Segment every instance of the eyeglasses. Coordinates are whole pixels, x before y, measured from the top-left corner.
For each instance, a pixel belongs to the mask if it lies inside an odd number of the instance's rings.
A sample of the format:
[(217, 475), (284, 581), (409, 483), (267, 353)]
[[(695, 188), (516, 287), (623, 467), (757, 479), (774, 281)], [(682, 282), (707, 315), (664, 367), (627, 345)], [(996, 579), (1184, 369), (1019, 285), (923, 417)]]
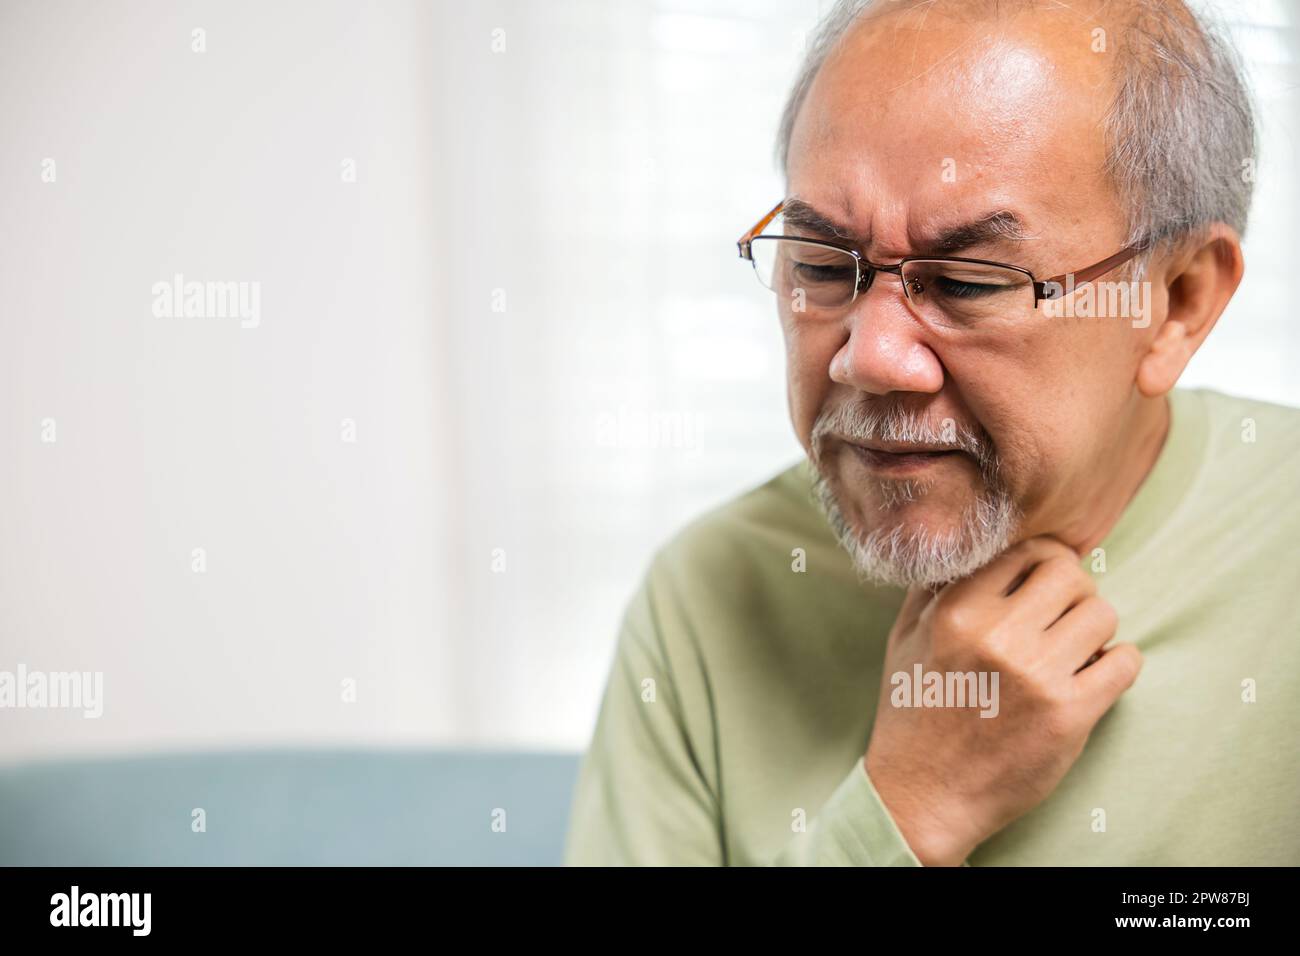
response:
[(907, 257), (892, 265), (872, 263), (855, 249), (824, 240), (761, 233), (783, 212), (784, 199), (738, 240), (739, 257), (750, 260), (762, 284), (790, 302), (792, 311), (818, 316), (841, 315), (859, 295), (869, 289), (877, 272), (886, 272), (900, 277), (904, 298), (912, 312), (926, 322), (949, 328), (967, 328), (999, 319), (1007, 320), (1036, 307), (1040, 301), (1058, 299), (1080, 285), (1094, 280), (1136, 256), (1145, 246), (1134, 244), (1082, 270), (1039, 282), (1029, 270), (1003, 263), (960, 257)]

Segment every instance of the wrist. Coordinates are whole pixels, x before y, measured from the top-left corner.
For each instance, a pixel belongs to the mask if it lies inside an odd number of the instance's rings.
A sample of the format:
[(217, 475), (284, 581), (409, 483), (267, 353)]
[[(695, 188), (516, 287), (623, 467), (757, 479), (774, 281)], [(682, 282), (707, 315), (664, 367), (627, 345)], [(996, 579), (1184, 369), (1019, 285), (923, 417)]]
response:
[(925, 866), (960, 866), (978, 842), (963, 839), (958, 829), (950, 824), (923, 800), (917, 800), (909, 790), (894, 787), (887, 777), (873, 762), (870, 753), (862, 758), (867, 775), (894, 823), (917, 859)]

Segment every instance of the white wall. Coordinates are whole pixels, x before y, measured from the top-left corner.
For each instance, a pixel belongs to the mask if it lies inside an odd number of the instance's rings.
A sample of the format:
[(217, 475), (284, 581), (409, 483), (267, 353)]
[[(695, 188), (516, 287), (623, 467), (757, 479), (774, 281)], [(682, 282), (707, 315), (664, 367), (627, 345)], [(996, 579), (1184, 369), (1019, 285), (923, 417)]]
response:
[[(88, 3), (19, 1), (0, 6), (0, 667), (104, 672), (105, 715), (97, 721), (56, 710), (0, 711), (0, 758), (187, 747), (351, 742), (580, 748), (588, 739), (619, 615), (654, 547), (694, 514), (769, 476), (799, 453), (786, 421), (781, 345), (767, 296), (735, 256), (734, 240), (782, 191), (770, 154), (777, 115), (806, 31), (827, 3), (739, 0), (438, 3)], [(1234, 5), (1251, 28), (1242, 34), (1263, 94), (1266, 139), (1246, 285), (1188, 380), (1300, 405), (1300, 334), (1282, 302), (1296, 202), (1296, 25), (1290, 7), (1261, 1)], [(260, 282), (263, 314), (255, 329), (231, 319), (155, 317), (152, 285), (179, 272), (191, 279)], [(357, 703), (340, 701), (342, 679), (357, 679)], [(194, 27), (206, 29), (207, 52), (190, 50)], [(207, 549), (207, 573), (191, 571), (196, 547)], [(340, 163), (355, 159), (357, 182), (342, 182)], [(56, 182), (41, 182), (43, 159), (56, 160)], [(341, 420), (356, 421), (356, 442), (341, 440)], [(43, 420), (55, 419), (57, 442), (42, 442)], [(504, 549), (505, 573), (493, 572), (493, 549)]]
[[(378, 16), (355, 3), (231, 4), (8, 2), (0, 10), (0, 309), (0, 667), (104, 672), (105, 714), (97, 721), (64, 711), (0, 710), (0, 753), (11, 755), (293, 740), (423, 738), (456, 730), (458, 642), (447, 640), (446, 602), (435, 589), (446, 574), (449, 500), (439, 490), (449, 433), (431, 360), (438, 350), (441, 276), (432, 269), (440, 146), (428, 118), (435, 71), (428, 55), (431, 19), (417, 4), (391, 4)], [(262, 315), (256, 328), (230, 318), (158, 318), (151, 287), (178, 272), (191, 279), (260, 282)], [(357, 704), (340, 704), (340, 680), (359, 680)], [(191, 552), (206, 548), (207, 573), (191, 573)], [(342, 159), (356, 159), (358, 182), (342, 183)], [(340, 441), (343, 418), (357, 421), (356, 444)], [(206, 29), (206, 53), (190, 50), (194, 27)], [(55, 160), (56, 182), (41, 181), (43, 159)], [(41, 441), (46, 418), (56, 421), (55, 443)]]

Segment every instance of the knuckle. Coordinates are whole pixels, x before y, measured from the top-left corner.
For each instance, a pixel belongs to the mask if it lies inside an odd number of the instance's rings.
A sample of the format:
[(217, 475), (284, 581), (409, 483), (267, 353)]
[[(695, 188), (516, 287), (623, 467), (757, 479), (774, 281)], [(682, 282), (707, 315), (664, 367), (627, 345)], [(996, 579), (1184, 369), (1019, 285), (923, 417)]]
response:
[(1074, 736), (1075, 730), (1074, 722), (1071, 718), (1069, 712), (1063, 707), (1056, 707), (1047, 711), (1042, 720), (1042, 729), (1044, 734), (1049, 740), (1059, 743), (1070, 740)]
[(1098, 586), (1095, 577), (1091, 574), (1076, 560), (1071, 562), (1075, 580), (1083, 593), (1090, 598), (1098, 594)]
[(1059, 686), (1059, 682), (1053, 680), (1046, 669), (1038, 668), (1032, 670), (1022, 669), (1019, 676), (1026, 696), (1034, 705), (1045, 713), (1051, 714), (1060, 712), (1068, 702), (1064, 697)]
[(1098, 633), (1113, 635), (1118, 628), (1119, 620), (1118, 613), (1109, 602), (1097, 596), (1093, 595), (1081, 603), (1086, 618), (1095, 628)]
[(1001, 646), (986, 642), (972, 648), (966, 659), (970, 666), (980, 671), (998, 674), (1001, 682), (1008, 686), (1018, 686), (1024, 683), (1024, 677), (1018, 670), (1014, 657), (1005, 653)]
[(1094, 597), (1093, 599), (1096, 605), (1101, 624), (1109, 634), (1113, 634), (1118, 629), (1119, 621), (1118, 613), (1113, 605), (1103, 599)]
[(1058, 557), (1076, 561), (1078, 556), (1071, 548), (1055, 537), (1044, 535), (1029, 539), (1025, 543), (1028, 550), (1039, 556), (1044, 560)]
[(941, 635), (958, 638), (967, 638), (978, 632), (975, 617), (972, 607), (959, 601), (949, 599), (937, 602), (933, 611), (933, 624)]
[(992, 663), (1003, 664), (1013, 663), (1016, 659), (1012, 652), (1016, 636), (1013, 628), (1004, 619), (985, 627), (981, 633), (972, 641), (981, 657)]
[(1092, 576), (1085, 571), (1074, 554), (1071, 552), (1067, 554), (1055, 554), (1043, 561), (1042, 569), (1051, 583), (1058, 591), (1074, 593), (1079, 591), (1092, 596), (1096, 591), (1096, 584)]
[(1140, 651), (1132, 644), (1125, 644), (1115, 648), (1121, 655), (1118, 663), (1122, 666), (1116, 667), (1117, 675), (1116, 680), (1121, 684), (1122, 689), (1126, 689), (1134, 683), (1144, 663), (1144, 658)]
[(1132, 644), (1122, 644), (1109, 649), (1095, 666), (1103, 665), (1099, 678), (1097, 695), (1105, 700), (1107, 708), (1134, 683), (1142, 666), (1142, 656)]

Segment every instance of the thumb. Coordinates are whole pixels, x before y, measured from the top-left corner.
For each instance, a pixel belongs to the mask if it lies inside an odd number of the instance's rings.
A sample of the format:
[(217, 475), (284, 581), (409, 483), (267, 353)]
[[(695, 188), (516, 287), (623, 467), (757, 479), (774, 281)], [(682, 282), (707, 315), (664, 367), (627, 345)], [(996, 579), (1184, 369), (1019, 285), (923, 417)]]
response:
[(923, 586), (913, 586), (908, 589), (890, 632), (889, 643), (890, 650), (915, 626), (924, 610), (931, 603), (935, 593)]

